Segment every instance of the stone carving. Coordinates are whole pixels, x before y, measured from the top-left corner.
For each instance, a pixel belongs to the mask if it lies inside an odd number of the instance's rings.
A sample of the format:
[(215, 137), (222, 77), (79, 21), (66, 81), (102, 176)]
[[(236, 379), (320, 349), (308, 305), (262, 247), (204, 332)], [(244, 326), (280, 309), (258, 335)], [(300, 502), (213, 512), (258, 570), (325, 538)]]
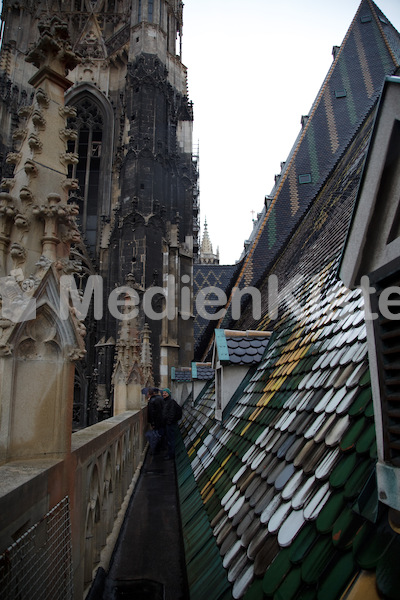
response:
[(77, 243), (81, 242), (81, 235), (74, 218), (71, 217), (66, 221), (64, 229), (61, 236), (61, 240), (66, 243)]
[(28, 131), (26, 128), (18, 128), (13, 134), (13, 136), (12, 136), (15, 141), (19, 141), (21, 142), (26, 138)]
[(29, 221), (27, 217), (21, 213), (17, 213), (14, 218), (14, 222), (17, 228), (23, 230), (21, 229), (28, 230), (29, 228)]
[(6, 159), (6, 163), (9, 164), (13, 164), (17, 165), (20, 161), (22, 157), (22, 154), (19, 152), (9, 152), (7, 155)]
[(49, 104), (49, 100), (48, 96), (45, 91), (42, 88), (38, 88), (36, 92), (36, 100), (38, 104), (44, 108), (48, 108)]
[(69, 258), (63, 258), (58, 260), (54, 265), (56, 269), (64, 274), (69, 275), (77, 274), (82, 272), (82, 265), (81, 261), (77, 260), (72, 260)]
[(13, 200), (12, 196), (6, 192), (0, 192), (0, 216), (4, 219), (12, 219), (15, 214), (15, 208), (13, 204), (12, 205)]
[(29, 159), (27, 159), (24, 165), (24, 169), (27, 175), (29, 176), (36, 177), (38, 174), (38, 170), (33, 160)]
[(72, 140), (76, 140), (78, 135), (76, 130), (68, 128), (65, 128), (60, 130), (59, 135), (60, 133), (60, 138), (64, 141)]
[(20, 244), (16, 242), (14, 243), (13, 243), (10, 250), (10, 254), (13, 260), (15, 267), (19, 266), (25, 262), (26, 258), (26, 249)]
[(130, 25), (129, 23), (124, 26), (114, 35), (106, 41), (106, 46), (108, 50), (109, 55), (129, 42), (130, 30)]
[(31, 106), (22, 106), (18, 111), (18, 115), (22, 118), (29, 118), (32, 113), (33, 109), (33, 106), (29, 105)]
[[(1, 295), (0, 296), (0, 356), (2, 356), (2, 339), (4, 339), (9, 328), (12, 327), (13, 323), (10, 319), (3, 317), (3, 301)], [(9, 354), (9, 352), (6, 353)]]
[(66, 119), (76, 117), (77, 112), (77, 108), (67, 105), (69, 106), (63, 106), (59, 108), (59, 112), (62, 118)]
[(66, 178), (61, 184), (63, 189), (67, 191), (75, 190), (79, 189), (79, 183), (78, 179)]
[(68, 356), (72, 363), (73, 362), (80, 360), (85, 357), (86, 352), (85, 350), (77, 349), (79, 348), (75, 348), (69, 352)]
[(10, 191), (14, 186), (15, 184), (15, 179), (13, 178), (3, 178), (0, 185), (1, 189)]
[(33, 111), (32, 117), (32, 121), (34, 125), (37, 129), (44, 129), (46, 124), (46, 120), (44, 118), (40, 110), (37, 109)]
[(79, 154), (70, 152), (60, 153), (60, 160), (63, 165), (76, 164), (78, 164), (79, 160)]
[[(62, 63), (65, 69), (66, 73), (74, 68), (80, 61), (79, 57), (72, 51), (68, 31), (68, 24), (64, 22), (57, 16), (53, 15), (40, 21), (38, 25), (40, 35), (38, 42), (35, 47), (30, 50), (25, 60), (38, 68), (47, 64), (51, 67), (53, 62)], [(36, 93), (38, 103), (41, 104), (38, 98), (39, 88)], [(47, 96), (44, 94), (46, 101)]]
[(35, 153), (40, 153), (42, 149), (42, 143), (39, 139), (37, 135), (31, 133), (28, 139), (28, 144), (31, 150)]
[(35, 282), (37, 281), (40, 282), (50, 267), (52, 263), (52, 261), (47, 257), (43, 255), (41, 255), (38, 261), (35, 263), (36, 269), (34, 276)]
[(57, 334), (57, 328), (53, 318), (44, 311), (37, 313), (36, 319), (27, 322), (25, 330), (26, 337), (21, 342), (18, 347), (18, 355), (27, 359), (35, 359), (39, 358), (44, 359), (45, 357), (54, 358), (61, 354), (61, 350), (59, 337)]
[(80, 55), (85, 58), (104, 59), (105, 55), (104, 51), (100, 42), (93, 30), (90, 30), (79, 45), (78, 48)]
[(21, 289), (20, 284), (24, 278), (21, 278), (22, 269), (16, 269), (14, 273), (12, 270), (11, 275), (1, 278), (1, 308), (0, 317), (2, 332), (2, 336), (1, 340), (4, 342), (7, 335), (8, 339), (12, 326), (16, 323), (20, 322), (22, 317), (26, 310), (30, 308), (29, 304), (31, 300), (31, 296)]
[(32, 203), (34, 199), (33, 196), (32, 192), (25, 186), (23, 186), (20, 191), (20, 192), (19, 196), (21, 201), (27, 204), (28, 204)]

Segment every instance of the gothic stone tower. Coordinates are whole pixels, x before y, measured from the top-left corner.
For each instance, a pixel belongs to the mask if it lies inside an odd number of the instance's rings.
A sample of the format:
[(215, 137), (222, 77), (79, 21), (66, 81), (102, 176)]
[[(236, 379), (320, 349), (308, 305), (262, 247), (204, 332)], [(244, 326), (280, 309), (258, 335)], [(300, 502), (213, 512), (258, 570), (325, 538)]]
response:
[[(34, 95), (32, 80), (37, 68), (25, 59), (39, 37), (38, 23), (56, 17), (67, 26), (71, 49), (81, 60), (67, 75), (71, 85), (65, 92), (65, 105), (71, 108), (64, 132), (68, 175), (71, 181), (69, 197), (79, 208), (78, 220), (81, 238), (76, 237), (71, 246), (70, 259), (75, 266), (74, 277), (82, 298), (90, 275), (100, 275), (104, 300), (102, 318), (93, 318), (93, 301), (86, 319), (86, 358), (76, 364), (74, 414), (74, 427), (82, 427), (97, 419), (97, 408), (106, 412), (114, 390), (134, 383), (137, 389), (153, 380), (155, 384), (167, 385), (171, 366), (190, 365), (193, 353), (193, 324), (191, 300), (180, 303), (192, 286), (192, 263), (197, 251), (197, 170), (192, 157), (192, 106), (188, 99), (186, 69), (181, 60), (183, 3), (179, 0), (54, 0), (42, 2), (4, 0), (2, 9), (3, 37), (0, 59), (0, 161), (3, 191), (9, 191), (7, 183), (15, 165), (9, 164), (10, 154), (19, 150), (15, 132), (21, 128), (24, 107), (32, 105)], [(134, 317), (122, 320), (109, 312), (107, 302), (111, 292), (123, 286), (134, 289), (140, 301)], [(135, 401), (126, 393), (117, 403), (117, 412), (134, 406)], [(0, 277), (9, 276), (6, 260)], [(172, 307), (166, 311), (166, 287)], [(54, 142), (61, 134), (54, 129)]]

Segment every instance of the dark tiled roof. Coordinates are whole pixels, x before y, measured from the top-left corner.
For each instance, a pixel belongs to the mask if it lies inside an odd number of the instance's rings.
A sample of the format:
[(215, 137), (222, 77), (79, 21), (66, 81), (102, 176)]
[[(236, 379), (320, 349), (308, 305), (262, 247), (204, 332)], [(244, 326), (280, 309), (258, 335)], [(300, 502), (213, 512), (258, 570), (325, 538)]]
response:
[(176, 367), (172, 373), (171, 379), (178, 383), (181, 382), (190, 382), (192, 379), (192, 373), (190, 368), (184, 368), (180, 369)]
[(192, 375), (193, 379), (202, 380), (206, 381), (214, 378), (214, 370), (211, 363), (204, 363), (196, 362), (192, 364)]
[[(366, 119), (346, 152), (316, 198), (307, 215), (299, 225), (294, 236), (288, 243), (283, 253), (276, 260), (271, 270), (259, 286), (262, 302), (262, 317), (260, 321), (255, 321), (250, 310), (244, 311), (236, 326), (242, 329), (253, 329), (257, 328), (268, 329), (273, 328), (273, 321), (270, 317), (274, 306), (268, 306), (270, 280), (268, 275), (272, 273), (277, 279), (278, 292), (284, 296), (291, 296), (296, 282), (308, 278), (310, 294), (318, 292), (318, 287), (326, 277), (324, 269), (337, 260), (341, 253), (349, 225), (374, 121), (375, 111), (374, 109)], [(280, 314), (284, 310), (288, 300), (279, 302)]]
[[(234, 265), (218, 265), (194, 264), (194, 282), (193, 291), (195, 299), (200, 290), (209, 287), (216, 287), (222, 290), (229, 296), (232, 283), (237, 275), (240, 264)], [(195, 348), (195, 356), (201, 356), (202, 341), (207, 332), (208, 336), (213, 330), (217, 321), (211, 321), (202, 317), (197, 312), (195, 303), (194, 310), (195, 317), (194, 326)], [(206, 310), (211, 314), (220, 309), (220, 306), (210, 307)], [(216, 299), (216, 296), (210, 296), (209, 300)]]
[[(271, 207), (267, 212), (256, 239), (242, 266), (236, 285), (241, 287), (255, 285), (272, 264), (313, 200), (367, 115), (375, 104), (381, 90), (385, 76), (395, 73), (400, 63), (400, 35), (389, 23), (383, 23), (384, 16), (371, 0), (363, 0), (310, 112), (309, 118), (294, 149), (291, 153), (274, 192)], [(302, 175), (310, 175), (310, 183), (300, 183)]]
[(258, 336), (255, 332), (244, 332), (224, 330), (216, 330), (216, 339), (217, 349), (221, 362), (231, 363), (237, 365), (253, 365), (259, 363), (269, 343), (270, 335), (260, 331)]

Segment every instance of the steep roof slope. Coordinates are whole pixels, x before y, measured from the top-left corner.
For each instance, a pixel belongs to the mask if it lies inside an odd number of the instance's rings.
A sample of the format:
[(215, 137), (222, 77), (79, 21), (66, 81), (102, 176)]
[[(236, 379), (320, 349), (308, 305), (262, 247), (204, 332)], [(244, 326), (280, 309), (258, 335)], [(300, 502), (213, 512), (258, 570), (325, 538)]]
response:
[(376, 5), (370, 0), (363, 0), (356, 14), (312, 107), (307, 121), (289, 156), (274, 192), (273, 200), (261, 224), (255, 240), (243, 263), (235, 285), (242, 287), (256, 284), (272, 264), (340, 158), (379, 96), (385, 76), (394, 74), (400, 66), (400, 36)]
[[(349, 292), (337, 279), (337, 264), (356, 192), (373, 120), (371, 114), (319, 196), (314, 206), (275, 267), (279, 280), (284, 281), (296, 255), (298, 262), (290, 292), (283, 295), (278, 320), (271, 320), (266, 311), (260, 326), (273, 328), (273, 337), (260, 364), (237, 393), (230, 414), (221, 425), (214, 419), (215, 389), (211, 383), (195, 407), (187, 407), (181, 429), (186, 450), (220, 555), (216, 562), (222, 561), (234, 598), (242, 598), (248, 589), (248, 598), (278, 597), (293, 598), (321, 590), (315, 597), (325, 600), (338, 598), (354, 577), (360, 577), (367, 563), (370, 569), (377, 567), (378, 557), (372, 556), (377, 527), (386, 531), (385, 518), (379, 519), (374, 473), (376, 456), (375, 436), (362, 297), (359, 291)], [(251, 322), (246, 312), (242, 322)]]
[[(385, 74), (391, 74), (399, 61), (383, 30), (382, 14), (370, 0), (363, 0), (336, 61), (314, 105), (313, 112), (292, 157), (274, 201), (275, 215), (270, 211), (242, 274), (244, 284), (261, 283), (262, 320), (255, 320), (249, 306), (237, 324), (237, 328), (274, 331), (261, 363), (249, 373), (229, 402), (230, 412), (221, 423), (215, 420), (215, 383), (208, 382), (195, 405), (185, 407), (177, 472), (188, 474), (188, 460), (197, 486), (188, 493), (181, 489), (181, 502), (185, 512), (190, 505), (193, 511), (184, 524), (189, 546), (197, 549), (200, 563), (192, 551), (188, 574), (194, 578), (193, 600), (205, 597), (222, 598), (231, 597), (258, 600), (266, 598), (337, 600), (345, 593), (371, 598), (397, 598), (400, 581), (396, 562), (400, 548), (398, 538), (389, 527), (387, 508), (378, 502), (375, 477), (376, 449), (374, 419), (368, 361), (363, 300), (359, 290), (349, 291), (338, 279), (337, 268), (355, 200), (373, 124), (376, 104)], [(197, 594), (199, 577), (208, 570), (222, 578), (215, 596), (205, 577), (201, 579), (203, 596)], [(279, 290), (277, 315), (268, 303), (271, 274), (276, 278)], [(335, 90), (347, 90), (333, 113), (325, 107)], [(298, 183), (298, 176), (308, 169), (319, 176), (309, 184)], [(206, 510), (208, 526), (191, 527)], [(333, 158), (333, 124), (341, 142)], [(202, 550), (218, 545), (218, 556)], [(299, 200), (295, 213), (292, 209), (296, 190)], [(394, 40), (400, 39), (389, 29)]]

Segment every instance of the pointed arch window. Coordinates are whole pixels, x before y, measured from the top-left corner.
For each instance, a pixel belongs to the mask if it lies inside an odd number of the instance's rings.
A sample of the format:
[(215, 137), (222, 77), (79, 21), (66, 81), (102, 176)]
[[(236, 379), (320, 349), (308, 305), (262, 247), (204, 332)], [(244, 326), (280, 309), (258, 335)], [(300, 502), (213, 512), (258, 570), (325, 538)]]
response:
[(80, 207), (79, 222), (90, 249), (95, 251), (97, 236), (98, 218), (101, 213), (99, 202), (100, 192), (99, 187), (102, 168), (103, 122), (103, 115), (98, 105), (89, 98), (86, 97), (76, 104), (77, 114), (70, 122), (70, 127), (76, 129), (78, 135), (76, 140), (69, 143), (69, 151), (77, 153), (79, 157), (79, 162), (71, 167), (71, 177), (78, 180), (79, 184), (78, 201)]

